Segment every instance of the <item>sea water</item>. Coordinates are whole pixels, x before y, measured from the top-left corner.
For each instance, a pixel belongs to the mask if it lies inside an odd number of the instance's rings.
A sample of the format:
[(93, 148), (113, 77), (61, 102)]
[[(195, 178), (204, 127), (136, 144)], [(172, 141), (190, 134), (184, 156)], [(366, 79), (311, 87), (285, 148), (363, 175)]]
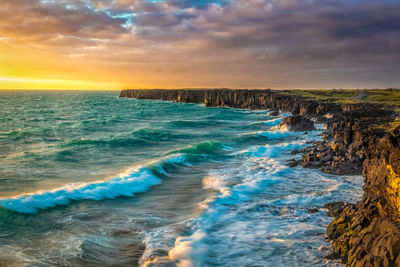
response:
[[(323, 258), (329, 251), (330, 244), (324, 240), (323, 235), (331, 219), (322, 208), (325, 203), (333, 201), (357, 201), (361, 195), (361, 176), (331, 176), (314, 169), (292, 168), (287, 166), (287, 160), (297, 157), (290, 153), (295, 149), (301, 149), (320, 138), (322, 125), (318, 125), (319, 130), (311, 132), (291, 132), (279, 126), (284, 115), (272, 116), (265, 110), (247, 110), (228, 108), (207, 108), (203, 105), (119, 98), (117, 92), (56, 92), (34, 91), (16, 92), (0, 91), (0, 266), (335, 266), (341, 264)], [(320, 212), (310, 213), (309, 208), (317, 208)]]

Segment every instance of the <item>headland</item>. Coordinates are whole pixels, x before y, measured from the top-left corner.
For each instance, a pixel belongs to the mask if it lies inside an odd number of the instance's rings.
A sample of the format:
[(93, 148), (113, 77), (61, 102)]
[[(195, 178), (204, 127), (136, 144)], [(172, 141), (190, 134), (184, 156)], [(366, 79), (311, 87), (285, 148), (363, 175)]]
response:
[(345, 203), (341, 202), (327, 203), (325, 207), (334, 219), (328, 227), (325, 237), (332, 242), (333, 251), (327, 258), (340, 258), (341, 262), (349, 266), (400, 266), (400, 122), (398, 114), (400, 105), (400, 90), (395, 89), (365, 90), (274, 90), (214, 89), (133, 89), (121, 91), (120, 97), (172, 101), (190, 103), (201, 103), (208, 107), (228, 107), (252, 109), (266, 109), (275, 112), (289, 112), (293, 115), (282, 122), (292, 130), (313, 130), (314, 123), (323, 123), (326, 127), (321, 140), (314, 142), (308, 147), (300, 151), (293, 151), (293, 154), (302, 153), (302, 159), (288, 161), (289, 166), (302, 166), (306, 168), (317, 168), (326, 173), (342, 175), (364, 175), (363, 198), (357, 203)]

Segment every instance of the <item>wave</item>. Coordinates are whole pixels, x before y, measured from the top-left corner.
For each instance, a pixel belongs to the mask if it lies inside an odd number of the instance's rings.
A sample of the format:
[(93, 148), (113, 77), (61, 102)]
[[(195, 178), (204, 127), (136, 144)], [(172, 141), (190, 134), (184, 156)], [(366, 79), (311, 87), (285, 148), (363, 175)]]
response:
[(198, 128), (215, 125), (219, 122), (216, 121), (208, 120), (178, 120), (174, 121), (171, 121), (168, 123), (175, 127), (183, 127), (194, 128), (192, 127)]
[(75, 183), (69, 184), (51, 191), (41, 191), (31, 194), (17, 196), (12, 198), (0, 199), (0, 206), (6, 209), (16, 211), (20, 213), (33, 213), (60, 205), (68, 205), (71, 201), (82, 200), (95, 200), (112, 199), (123, 196), (130, 197), (138, 193), (144, 192), (150, 189), (151, 187), (161, 183), (161, 178), (169, 175), (178, 165), (190, 166), (213, 155), (218, 157), (220, 151), (229, 149), (229, 147), (221, 143), (210, 141), (197, 144), (187, 148), (176, 150), (166, 153), (165, 158), (148, 165), (130, 169), (124, 173), (107, 180), (88, 183)]
[(59, 145), (61, 146), (59, 147), (66, 147), (87, 146), (100, 146), (121, 147), (127, 147), (142, 146), (147, 144), (147, 142), (143, 140), (132, 138), (123, 138), (117, 139), (119, 138), (111, 139), (86, 139), (83, 138), (79, 139), (75, 139)]
[[(191, 235), (187, 236), (181, 236), (176, 238), (174, 247), (169, 251), (168, 256), (169, 260), (173, 262), (178, 266), (202, 266), (209, 252), (209, 247), (207, 238), (209, 233), (213, 231), (215, 225), (223, 214), (233, 206), (240, 202), (248, 201), (252, 194), (262, 191), (264, 187), (281, 181), (280, 177), (291, 169), (273, 160), (262, 161), (263, 166), (269, 169), (268, 175), (248, 175), (239, 183), (230, 188), (227, 175), (231, 177), (232, 173), (224, 175), (218, 175), (206, 177), (203, 183), (204, 188), (212, 188), (219, 192), (215, 195), (210, 197), (200, 204), (205, 209), (203, 214), (198, 217), (196, 222), (192, 223), (191, 227), (193, 231)], [(151, 263), (157, 263), (153, 258)]]
[(239, 136), (235, 138), (235, 141), (240, 144), (246, 144), (250, 145), (254, 144), (265, 143), (266, 139), (266, 137), (264, 136), (252, 133), (248, 133), (248, 134), (239, 135)]
[(142, 166), (131, 169), (111, 179), (107, 180), (88, 183), (75, 183), (69, 184), (51, 191), (41, 191), (31, 194), (17, 196), (12, 198), (0, 199), (0, 206), (6, 209), (16, 211), (20, 213), (33, 213), (60, 205), (68, 205), (71, 201), (82, 200), (95, 200), (112, 199), (123, 196), (127, 197), (131, 197), (138, 193), (144, 192), (148, 190), (152, 187), (161, 183), (160, 175), (165, 175), (168, 171), (167, 169), (172, 165), (181, 164), (185, 164), (185, 158), (183, 154), (179, 156), (168, 158), (147, 166)]
[(304, 148), (305, 143), (304, 139), (303, 141), (299, 141), (282, 143), (278, 145), (267, 145), (254, 148), (247, 151), (246, 152), (247, 155), (255, 157), (263, 157), (278, 158), (282, 156), (284, 152), (290, 152), (294, 150), (298, 150)]
[[(150, 255), (149, 257), (144, 257), (144, 266), (153, 266), (166, 262), (180, 266), (202, 266), (208, 259), (210, 252), (210, 237), (222, 224), (221, 219), (227, 216), (238, 203), (244, 203), (252, 199), (252, 195), (256, 194), (263, 191), (268, 187), (274, 184), (284, 182), (284, 177), (293, 175), (294, 170), (286, 165), (286, 158), (287, 154), (294, 149), (302, 149), (306, 144), (305, 140), (296, 140), (282, 143), (251, 147), (245, 150), (236, 152), (247, 157), (242, 165), (229, 170), (218, 171), (203, 178), (203, 188), (207, 190), (215, 190), (217, 193), (209, 197), (204, 201), (199, 204), (203, 211), (199, 216), (190, 221), (185, 224), (188, 229), (188, 235), (182, 235), (175, 238), (175, 243), (166, 256), (160, 256), (155, 255), (151, 256), (152, 251), (151, 241), (147, 240), (146, 250), (151, 250), (146, 252), (146, 256)], [(242, 178), (240, 180), (235, 176), (239, 173)], [(246, 208), (246, 204), (242, 205)]]
[(175, 139), (183, 138), (187, 139), (190, 138), (190, 135), (184, 135), (173, 133), (164, 129), (156, 130), (158, 129), (140, 129), (128, 134), (122, 136), (118, 136), (106, 137), (102, 139), (87, 139), (83, 138), (79, 139), (74, 139), (63, 143), (58, 146), (63, 147), (89, 146), (98, 146), (121, 147), (132, 147), (148, 145), (162, 141), (177, 140)]
[(166, 155), (182, 154), (186, 156), (185, 157), (187, 164), (193, 164), (206, 161), (217, 161), (232, 157), (230, 153), (233, 149), (223, 143), (214, 141), (207, 141), (191, 146), (181, 149), (171, 151), (166, 153)]
[[(203, 178), (203, 188), (207, 190), (213, 189), (217, 192), (199, 204), (203, 211), (199, 217), (196, 217), (193, 221), (189, 221), (186, 225), (191, 233), (187, 236), (178, 236), (175, 240), (175, 244), (169, 251), (167, 256), (154, 256), (145, 257), (143, 266), (155, 266), (160, 263), (173, 263), (179, 266), (203, 266), (209, 252), (209, 245), (208, 235), (214, 230), (214, 226), (219, 224), (219, 220), (222, 215), (238, 203), (244, 202), (250, 200), (252, 195), (261, 192), (270, 185), (282, 182), (282, 176), (288, 175), (293, 170), (284, 164), (276, 160), (267, 157), (261, 154), (255, 156), (248, 154), (249, 158), (244, 164), (228, 171), (219, 171)], [(234, 180), (237, 173), (241, 173), (242, 179), (236, 183)], [(152, 250), (151, 242), (147, 240), (146, 250)], [(275, 146), (278, 148), (288, 150), (286, 143), (283, 147)], [(147, 251), (145, 255), (151, 255), (152, 251)]]
[(291, 132), (286, 129), (282, 129), (273, 131), (259, 132), (255, 133), (259, 136), (261, 136), (271, 140), (276, 139), (282, 139), (293, 136), (298, 136), (299, 134), (300, 133), (292, 132)]
[(164, 141), (175, 140), (179, 138), (188, 138), (188, 135), (180, 134), (178, 134), (172, 131), (161, 128), (159, 129), (154, 129), (144, 128), (133, 132), (132, 135), (136, 138), (149, 141), (155, 141), (159, 142), (160, 141)]
[(233, 126), (230, 127), (235, 128), (236, 128), (252, 130), (263, 129), (267, 129), (271, 127), (279, 125), (283, 120), (282, 118), (277, 118), (273, 119), (265, 121), (257, 121), (245, 124), (242, 122), (237, 125)]
[(263, 125), (270, 126), (274, 126), (278, 125), (283, 122), (283, 118), (282, 117), (278, 117), (280, 118), (277, 118), (262, 122), (265, 124)]
[(185, 148), (172, 151), (167, 153), (168, 154), (175, 154), (179, 153), (192, 154), (220, 154), (218, 153), (222, 151), (220, 150), (228, 150), (231, 148), (230, 147), (220, 142), (210, 141), (205, 141), (207, 142), (203, 142), (196, 145)]
[(19, 140), (22, 139), (29, 137), (33, 135), (32, 129), (28, 127), (26, 128), (20, 128), (7, 131), (1, 131), (0, 133), (0, 137), (8, 138), (13, 141)]
[(9, 135), (16, 134), (22, 131), (22, 128), (17, 128), (19, 129), (4, 131), (0, 131), (0, 135)]
[(291, 132), (286, 129), (281, 129), (275, 130), (271, 129), (270, 131), (257, 131), (244, 134), (238, 136), (237, 138), (237, 142), (244, 143), (250, 143), (250, 145), (252, 141), (261, 141), (266, 139), (269, 140), (280, 140), (284, 139), (288, 137), (293, 137), (301, 135), (299, 134), (301, 133)]

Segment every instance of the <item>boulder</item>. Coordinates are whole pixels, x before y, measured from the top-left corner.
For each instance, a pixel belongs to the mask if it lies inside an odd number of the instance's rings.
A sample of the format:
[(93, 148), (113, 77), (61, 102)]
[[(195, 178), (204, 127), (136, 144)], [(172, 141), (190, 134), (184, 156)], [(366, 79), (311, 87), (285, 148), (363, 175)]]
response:
[(327, 215), (333, 217), (337, 217), (341, 214), (344, 209), (344, 208), (349, 204), (344, 202), (338, 201), (340, 202), (334, 202), (326, 203), (324, 206), (324, 208), (328, 210)]
[(286, 125), (290, 130), (295, 131), (308, 131), (315, 130), (314, 123), (313, 121), (305, 117), (300, 115), (295, 115), (297, 116), (293, 116), (284, 118), (282, 124), (281, 122), (281, 126), (285, 126)]

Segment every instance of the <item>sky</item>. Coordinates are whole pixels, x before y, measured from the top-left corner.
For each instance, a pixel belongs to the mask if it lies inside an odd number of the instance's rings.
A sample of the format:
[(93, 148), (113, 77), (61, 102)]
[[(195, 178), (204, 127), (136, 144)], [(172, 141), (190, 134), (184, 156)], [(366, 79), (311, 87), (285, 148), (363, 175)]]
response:
[(376, 88), (400, 87), (400, 0), (177, 0), (2, 0), (0, 7), (0, 89), (102, 89), (212, 87), (251, 88)]

